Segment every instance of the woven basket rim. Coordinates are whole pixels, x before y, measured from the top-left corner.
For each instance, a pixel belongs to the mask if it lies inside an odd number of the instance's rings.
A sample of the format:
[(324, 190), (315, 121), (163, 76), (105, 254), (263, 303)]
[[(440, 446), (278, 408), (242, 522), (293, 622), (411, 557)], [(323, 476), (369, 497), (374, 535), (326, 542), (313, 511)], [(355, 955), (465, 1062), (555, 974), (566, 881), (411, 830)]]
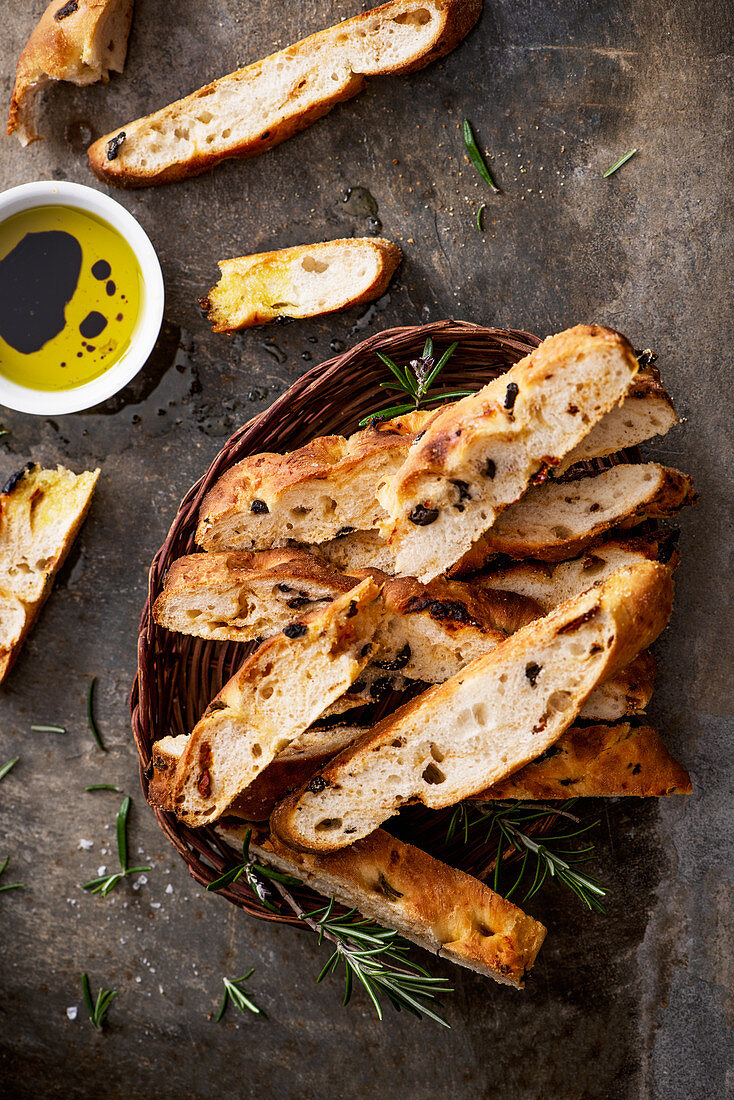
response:
[[(132, 730), (139, 758), (140, 782), (147, 801), (151, 744), (169, 731), (155, 722), (155, 694), (165, 697), (167, 667), (156, 641), (157, 628), (152, 616), (153, 604), (170, 561), (193, 548), (188, 534), (189, 549), (181, 549), (179, 541), (190, 526), (204, 495), (223, 471), (247, 454), (263, 451), (262, 445), (249, 452), (248, 446), (266, 429), (269, 436), (287, 433), (294, 406), (339, 383), (335, 399), (341, 408), (341, 395), (352, 381), (355, 385), (365, 372), (365, 360), (375, 359), (375, 371), (385, 372), (374, 351), (386, 351), (397, 358), (414, 353), (409, 350), (423, 344), (429, 336), (436, 342), (458, 340), (457, 359), (471, 344), (482, 363), (470, 369), (486, 374), (486, 382), (537, 347), (541, 338), (520, 329), (502, 329), (448, 319), (423, 325), (398, 326), (375, 333), (352, 348), (310, 368), (271, 405), (238, 428), (219, 450), (204, 473), (183, 496), (163, 543), (153, 558), (149, 571), (146, 601), (141, 615), (138, 635), (137, 668), (130, 696)], [(235, 853), (216, 834), (213, 828), (191, 830), (166, 811), (152, 808), (160, 828), (183, 859), (195, 881), (205, 887), (237, 861)], [(217, 892), (259, 919), (301, 926), (298, 916), (282, 908), (272, 913), (238, 883)], [(212, 644), (174, 635), (192, 652), (192, 662), (211, 660)], [(320, 897), (304, 887), (298, 897), (320, 901)], [(379, 389), (373, 392), (373, 404), (378, 404)], [(349, 374), (357, 369), (360, 373), (356, 380)], [(484, 381), (474, 378), (478, 386)]]

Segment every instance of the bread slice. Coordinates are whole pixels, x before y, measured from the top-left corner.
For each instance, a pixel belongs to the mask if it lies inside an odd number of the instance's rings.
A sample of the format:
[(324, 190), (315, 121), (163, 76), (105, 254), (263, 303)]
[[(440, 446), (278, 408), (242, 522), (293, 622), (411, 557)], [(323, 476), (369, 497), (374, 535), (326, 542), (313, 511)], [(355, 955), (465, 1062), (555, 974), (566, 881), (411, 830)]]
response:
[(419, 802), (433, 809), (451, 805), (499, 782), (547, 750), (572, 725), (592, 688), (627, 664), (662, 631), (672, 606), (672, 578), (666, 566), (647, 562), (618, 570), (601, 585), (565, 603), (548, 616), (521, 629), (486, 656), (476, 660), (446, 683), (429, 689), (341, 753), (304, 786), (285, 799), (275, 810), (270, 825), (286, 844), (308, 850), (337, 849), (371, 832), (406, 803)]
[(505, 554), (514, 558), (539, 558), (549, 562), (575, 557), (613, 527), (630, 528), (646, 519), (670, 517), (696, 500), (692, 479), (679, 471), (653, 463), (641, 464), (619, 464), (599, 473), (568, 482), (548, 481), (529, 490), (522, 499), (503, 512), (481, 540), (483, 554)]
[(371, 639), (377, 624), (379, 586), (368, 578), (357, 587), (262, 644), (220, 691), (195, 727), (181, 757), (174, 780), (173, 799), (176, 812), (189, 826), (206, 825), (220, 816), (241, 792), (247, 788), (275, 757), (319, 718), (330, 704), (343, 695), (369, 661), (372, 651)]
[[(305, 781), (330, 759), (364, 732), (364, 727), (339, 725), (323, 729), (310, 728), (277, 755), (227, 809), (227, 814), (253, 822), (267, 821), (275, 805), (290, 791)], [(175, 810), (172, 794), (172, 788), (177, 766), (188, 742), (188, 735), (164, 737), (153, 745), (152, 750), (148, 791), (148, 801), (151, 806), (171, 812)]]
[(640, 536), (613, 537), (595, 545), (578, 557), (557, 563), (533, 560), (519, 561), (505, 567), (472, 578), (472, 584), (500, 595), (505, 592), (521, 596), (535, 604), (543, 614), (595, 584), (604, 580), (621, 566), (632, 565), (649, 560), (661, 562), (675, 568), (679, 560), (675, 546), (677, 532), (662, 530)]
[(57, 81), (67, 81), (82, 86), (109, 79), (109, 73), (123, 71), (133, 11), (133, 0), (52, 0), (31, 35), (18, 61), (7, 130), (8, 134), (16, 133), (22, 146), (42, 138), (36, 129), (38, 98), (45, 86)]
[(389, 240), (374, 237), (341, 239), (220, 261), (221, 280), (200, 303), (212, 324), (213, 332), (231, 332), (282, 318), (302, 318), (322, 315), (372, 301), (384, 293), (402, 257), (400, 249)]
[(655, 729), (648, 725), (635, 725), (623, 721), (612, 725), (573, 726), (541, 756), (507, 778), (472, 797), (472, 801), (488, 801), (498, 799), (520, 799), (547, 800), (577, 797), (661, 796), (690, 793), (692, 789), (688, 772), (671, 756)]
[(337, 436), (318, 437), (287, 455), (265, 453), (252, 456), (232, 466), (207, 493), (201, 505), (196, 540), (206, 551), (234, 549), (269, 549), (288, 545), (291, 540), (316, 544), (356, 531), (375, 529), (384, 514), (375, 497), (376, 483), (392, 475), (401, 465), (416, 434), (436, 415), (435, 411), (419, 411), (397, 419), (375, 423), (348, 438)]
[(33, 624), (50, 593), (53, 580), (73, 543), (90, 507), (93, 491), (100, 473), (99, 469), (77, 475), (61, 466), (55, 469), (43, 469), (32, 462), (8, 479), (0, 494), (0, 683), (7, 676)]
[(394, 545), (398, 572), (429, 581), (456, 563), (495, 522), (502, 511), (520, 497), (534, 478), (543, 477), (625, 396), (639, 368), (632, 346), (616, 332), (597, 326), (578, 326), (544, 340), (538, 349), (480, 391), (439, 412), (410, 452), (399, 472), (378, 489), (378, 499), (391, 519), (381, 525), (384, 536)]
[(395, 0), (319, 32), (268, 57), (217, 80), (149, 116), (127, 124), (95, 142), (89, 150), (90, 167), (100, 179), (128, 188), (168, 182), (200, 174), (227, 158), (256, 156), (314, 123), (337, 104), (363, 91), (367, 77), (413, 72), (450, 52), (465, 36), (479, 17), (482, 0)]
[(592, 691), (579, 711), (579, 719), (614, 722), (626, 716), (642, 714), (649, 704), (652, 697), (655, 682), (656, 666), (655, 660), (648, 651), (643, 651), (630, 663), (600, 684)]
[[(249, 852), (262, 863), (299, 879), (325, 897), (332, 898), (389, 928), (425, 949), (504, 984), (522, 988), (546, 934), (546, 928), (478, 880), (379, 829), (370, 836), (335, 853), (313, 855), (291, 850), (275, 837), (251, 839)], [(224, 823), (217, 828), (221, 837), (238, 851), (247, 835), (246, 826)]]
[(665, 435), (677, 422), (677, 416), (671, 399), (662, 385), (659, 373), (653, 365), (639, 371), (622, 403), (608, 412), (560, 463), (549, 471), (550, 476), (557, 477), (575, 463), (614, 454), (626, 448), (636, 446), (652, 437)]
[(339, 536), (321, 543), (317, 546), (305, 547), (318, 553), (336, 568), (342, 572), (354, 574), (359, 569), (376, 568), (389, 575), (396, 575), (395, 553), (383, 537), (378, 529), (371, 530), (347, 532)]

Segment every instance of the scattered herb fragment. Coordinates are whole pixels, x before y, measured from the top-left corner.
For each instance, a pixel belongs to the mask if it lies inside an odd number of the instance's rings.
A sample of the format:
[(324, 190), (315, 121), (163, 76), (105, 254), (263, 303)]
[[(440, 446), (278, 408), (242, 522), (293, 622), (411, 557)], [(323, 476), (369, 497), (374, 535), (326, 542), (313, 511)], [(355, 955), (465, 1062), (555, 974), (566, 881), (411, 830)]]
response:
[(224, 997), (215, 1022), (220, 1022), (230, 1001), (243, 1013), (249, 1011), (256, 1015), (265, 1016), (264, 1011), (238, 987), (250, 978), (254, 971), (252, 967), (244, 976), (234, 979), (222, 978), (225, 989)]
[(16, 757), (10, 760), (3, 765), (0, 769), (0, 780), (2, 780), (11, 770), (18, 761), (20, 759)]
[(249, 849), (253, 830), (248, 829), (242, 846), (242, 861), (207, 885), (206, 891), (217, 891), (236, 882), (241, 876), (245, 876), (249, 886), (265, 907), (273, 912), (278, 912), (277, 907), (271, 899), (271, 890), (262, 878), (288, 885), (299, 885), (299, 880), (259, 864), (250, 854)]
[(121, 793), (120, 790), (117, 786), (109, 784), (94, 784), (96, 785), (91, 785), (84, 788), (85, 792), (91, 792), (103, 790)]
[(101, 751), (108, 751), (102, 740), (95, 721), (93, 709), (94, 691), (97, 679), (95, 676), (90, 682), (87, 697), (87, 717), (89, 727), (94, 739)]
[(116, 824), (118, 855), (121, 870), (108, 875), (103, 875), (84, 884), (82, 888), (106, 897), (122, 879), (131, 874), (144, 872), (150, 870), (150, 866), (127, 867), (127, 821), (131, 805), (131, 798), (127, 795), (122, 803), (117, 815)]
[(603, 174), (603, 178), (607, 178), (614, 174), (638, 152), (637, 148), (634, 148), (622, 157), (610, 168)]
[(360, 420), (359, 425), (364, 426), (376, 420), (395, 417), (411, 412), (426, 404), (467, 396), (473, 392), (468, 390), (445, 392), (429, 396), (428, 391), (455, 351), (459, 342), (453, 342), (443, 353), (436, 363), (434, 355), (433, 342), (430, 336), (426, 341), (421, 356), (410, 361), (406, 367), (400, 367), (392, 358), (378, 351), (377, 356), (395, 378), (394, 382), (380, 383), (380, 388), (406, 393), (410, 399), (410, 403), (392, 406), (369, 415)]
[[(0, 885), (0, 892), (18, 888), (25, 888), (26, 884), (20, 883), (13, 883), (11, 884)], [(6, 855), (5, 859), (0, 866), (0, 877), (2, 876), (8, 865), (10, 857)]]
[(483, 232), (482, 219), (482, 214), (485, 208), (486, 208), (486, 204), (482, 203), (479, 207), (477, 213), (476, 219), (477, 229), (481, 232)]
[(501, 193), (500, 188), (496, 184), (492, 176), (478, 147), (472, 127), (469, 121), (465, 119), (463, 122), (463, 137), (465, 146), (470, 160), (481, 177), (488, 185), (494, 193)]
[(82, 972), (81, 983), (84, 1001), (92, 1024), (97, 1030), (101, 1030), (112, 1002), (117, 994), (117, 990), (107, 990), (100, 987), (95, 1003), (92, 997), (88, 973)]
[(66, 734), (66, 728), (59, 725), (51, 724), (37, 724), (30, 727), (31, 731), (36, 732), (48, 732), (60, 734)]

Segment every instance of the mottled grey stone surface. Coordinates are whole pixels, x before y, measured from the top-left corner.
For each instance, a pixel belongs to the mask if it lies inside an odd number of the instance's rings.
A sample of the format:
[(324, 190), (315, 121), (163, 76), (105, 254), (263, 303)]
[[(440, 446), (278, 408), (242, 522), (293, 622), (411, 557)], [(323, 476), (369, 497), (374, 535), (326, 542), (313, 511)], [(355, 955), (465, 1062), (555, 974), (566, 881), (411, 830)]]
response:
[[(471, 37), (445, 61), (406, 79), (380, 80), (305, 133), (255, 161), (228, 164), (190, 183), (116, 196), (139, 218), (162, 256), (167, 292), (166, 327), (152, 362), (125, 399), (82, 415), (38, 419), (1, 410), (0, 476), (29, 460), (103, 469), (90, 519), (0, 700), (0, 759), (22, 758), (0, 787), (0, 858), (11, 855), (6, 877), (29, 888), (0, 894), (0, 1095), (12, 1097), (373, 1097), (500, 1097), (516, 1100), (721, 1097), (731, 1095), (732, 927), (730, 652), (728, 488), (732, 326), (726, 272), (731, 236), (731, 102), (725, 93), (732, 49), (726, 7), (715, 0), (594, 4), (492, 0)], [(313, 984), (326, 954), (307, 933), (258, 923), (195, 888), (140, 795), (127, 708), (147, 568), (183, 495), (234, 428), (277, 396), (310, 364), (329, 357), (332, 339), (349, 345), (380, 328), (449, 316), (547, 333), (578, 321), (599, 320), (624, 330), (638, 347), (653, 346), (684, 423), (648, 451), (695, 474), (702, 501), (684, 518), (675, 618), (656, 648), (661, 670), (652, 712), (671, 748), (692, 770), (694, 795), (664, 803), (600, 804), (600, 876), (612, 886), (607, 918), (586, 914), (571, 896), (552, 887), (528, 906), (551, 930), (526, 993), (517, 993), (435, 961), (429, 966), (456, 984), (447, 1009), (451, 1032), (392, 1013), (380, 1026), (361, 996), (343, 1010), (337, 983)], [(49, 139), (26, 150), (0, 137), (0, 185), (50, 177), (90, 182), (80, 136), (85, 125), (96, 135), (359, 8), (359, 2), (138, 1), (126, 72), (105, 87), (56, 89), (48, 96), (41, 123)], [(222, 257), (368, 230), (366, 219), (344, 207), (345, 188), (366, 186), (378, 204), (384, 233), (400, 243), (407, 258), (387, 297), (373, 310), (227, 338), (211, 335), (196, 308)], [(108, 864), (118, 795), (82, 793), (85, 785), (109, 781), (133, 795), (132, 853), (152, 866), (146, 881), (119, 887), (106, 901), (85, 895), (78, 885)], [(15, 59), (43, 5), (12, 0), (3, 10), (1, 81), (7, 103)], [(214, 1025), (222, 978), (255, 965), (251, 988), (269, 1020), (230, 1016)], [(84, 1018), (78, 975), (86, 968), (94, 983), (119, 988), (105, 1035), (95, 1033)], [(464, 160), (459, 127), (464, 116), (473, 121), (504, 194), (492, 196)], [(90, 677), (98, 676), (98, 720), (111, 752), (99, 754), (86, 729), (84, 698)], [(639, 154), (609, 181), (601, 173), (634, 145)], [(31, 723), (65, 724), (67, 736), (30, 733)], [(474, 225), (478, 202), (485, 202), (483, 235)]]

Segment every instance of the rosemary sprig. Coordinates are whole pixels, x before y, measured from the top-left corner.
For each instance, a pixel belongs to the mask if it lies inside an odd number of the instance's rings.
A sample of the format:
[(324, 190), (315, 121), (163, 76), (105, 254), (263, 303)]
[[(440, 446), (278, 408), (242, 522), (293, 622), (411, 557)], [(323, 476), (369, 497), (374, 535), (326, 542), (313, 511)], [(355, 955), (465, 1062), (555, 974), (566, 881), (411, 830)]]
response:
[[(0, 892), (18, 888), (25, 888), (26, 884), (20, 883), (13, 883), (11, 884), (0, 885)], [(6, 855), (5, 859), (0, 866), (0, 877), (2, 876), (8, 865), (10, 857)]]
[[(558, 880), (578, 896), (590, 910), (606, 913), (603, 900), (608, 891), (592, 877), (578, 870), (578, 866), (593, 858), (594, 844), (578, 849), (565, 847), (570, 842), (598, 826), (599, 820), (581, 825), (578, 818), (568, 812), (575, 800), (570, 800), (553, 807), (520, 801), (485, 804), (484, 811), (474, 812), (464, 803), (457, 806), (451, 818), (446, 837), (447, 846), (461, 831), (465, 845), (469, 840), (469, 831), (485, 825), (484, 843), (489, 847), (496, 845), (492, 887), (508, 899), (518, 890), (526, 875), (534, 870), (533, 878), (524, 895), (524, 902), (534, 897), (549, 878)], [(550, 813), (556, 813), (569, 819), (579, 827), (573, 830), (547, 835), (537, 841), (525, 831), (530, 823), (545, 817)], [(499, 889), (503, 850), (509, 844), (522, 854), (519, 871), (509, 888)]]
[(603, 178), (608, 178), (621, 168), (625, 164), (638, 152), (637, 148), (634, 148), (623, 156), (611, 167), (603, 174)]
[(67, 731), (65, 727), (54, 724), (35, 724), (30, 727), (31, 731), (36, 732), (47, 732), (61, 734), (66, 734)]
[(97, 680), (94, 676), (89, 685), (86, 704), (88, 724), (93, 737), (101, 751), (108, 751), (103, 742), (95, 721), (93, 710), (94, 691)]
[(94, 894), (99, 893), (102, 897), (106, 897), (122, 879), (131, 874), (144, 872), (150, 870), (150, 866), (144, 866), (128, 867), (127, 858), (127, 821), (131, 805), (131, 798), (127, 795), (121, 805), (116, 818), (116, 828), (118, 852), (120, 871), (107, 875), (103, 875), (84, 884), (82, 888), (90, 891)]
[(432, 338), (427, 337), (421, 357), (411, 360), (406, 367), (400, 367), (393, 359), (381, 352), (377, 352), (377, 356), (393, 375), (395, 381), (380, 383), (380, 388), (405, 393), (410, 399), (409, 403), (391, 406), (371, 414), (359, 421), (359, 425), (363, 426), (376, 420), (395, 417), (414, 411), (423, 405), (466, 396), (474, 391), (466, 390), (445, 392), (429, 396), (428, 391), (453, 354), (458, 345), (456, 341), (451, 344), (436, 362)]
[(477, 211), (476, 222), (478, 231), (483, 233), (482, 217), (482, 213), (486, 207), (486, 203), (482, 203), (479, 207)]
[(84, 1001), (92, 1024), (97, 1030), (101, 1030), (112, 1002), (117, 994), (117, 990), (108, 990), (100, 988), (95, 1002), (92, 997), (88, 973), (82, 972), (81, 983)]
[(206, 891), (218, 891), (236, 882), (240, 877), (244, 876), (252, 890), (266, 908), (276, 913), (278, 909), (271, 899), (271, 892), (266, 883), (262, 882), (261, 876), (274, 882), (292, 886), (299, 885), (299, 880), (258, 863), (250, 854), (249, 850), (252, 836), (252, 829), (248, 829), (242, 847), (242, 861), (206, 886)]
[(238, 986), (250, 978), (254, 971), (254, 966), (242, 977), (235, 979), (222, 978), (225, 990), (221, 1006), (215, 1020), (217, 1023), (223, 1018), (230, 1000), (242, 1013), (248, 1012), (265, 1017), (264, 1011), (248, 996)]
[(481, 177), (496, 194), (502, 193), (500, 189), (495, 182), (478, 147), (472, 127), (469, 121), (465, 118), (462, 129), (464, 143), (470, 160)]
[(84, 788), (85, 792), (91, 792), (103, 790), (121, 793), (119, 787), (109, 784), (94, 784), (96, 785), (91, 785)]
[(0, 767), (0, 781), (8, 774), (18, 761), (20, 759), (17, 757), (10, 760)]

